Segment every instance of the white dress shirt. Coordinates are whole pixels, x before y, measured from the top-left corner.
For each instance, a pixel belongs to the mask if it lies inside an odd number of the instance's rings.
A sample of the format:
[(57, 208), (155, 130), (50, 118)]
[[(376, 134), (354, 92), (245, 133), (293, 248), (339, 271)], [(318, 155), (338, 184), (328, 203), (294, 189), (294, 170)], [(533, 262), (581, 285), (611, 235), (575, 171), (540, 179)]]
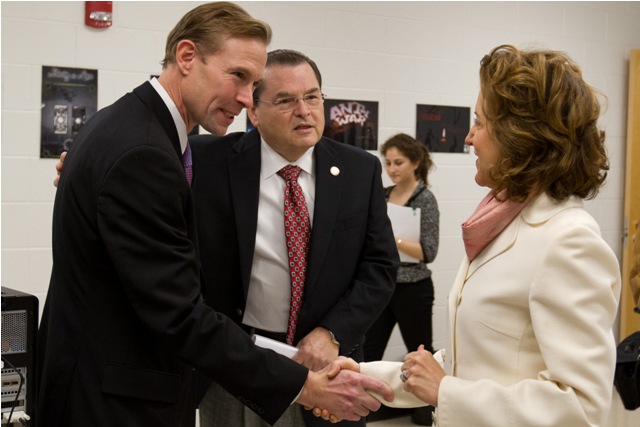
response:
[(304, 193), (311, 224), (313, 224), (313, 214), (315, 195), (315, 174), (312, 147), (295, 162), (290, 162), (281, 156), (262, 140), (261, 145), (261, 159), (260, 190), (256, 239), (247, 300), (243, 323), (252, 327), (278, 333), (287, 331), (291, 294), (291, 289), (288, 254), (286, 247), (284, 225), (284, 194), (287, 183), (276, 173), (288, 164), (298, 165), (302, 170), (298, 182)]
[(178, 136), (179, 136), (182, 153), (184, 153), (186, 148), (188, 136), (185, 123), (174, 102), (171, 98), (168, 93), (155, 77), (150, 79), (150, 83), (152, 86), (158, 93), (166, 105), (172, 117), (177, 130)]

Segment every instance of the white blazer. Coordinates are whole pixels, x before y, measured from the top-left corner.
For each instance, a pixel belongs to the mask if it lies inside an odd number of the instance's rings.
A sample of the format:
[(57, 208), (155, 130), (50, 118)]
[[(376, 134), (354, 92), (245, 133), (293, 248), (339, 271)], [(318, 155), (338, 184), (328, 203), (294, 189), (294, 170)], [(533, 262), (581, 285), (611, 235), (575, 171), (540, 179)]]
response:
[[(559, 203), (544, 194), (533, 200), (470, 264), (467, 258), (463, 261), (449, 295), (448, 308), (450, 330), (444, 366), (447, 375), (440, 384), (436, 422), (439, 427), (486, 426), (544, 426), (571, 427), (604, 425), (611, 405), (616, 356), (616, 345), (612, 329), (617, 311), (621, 286), (619, 262), (611, 249), (601, 237), (597, 223), (583, 208), (582, 200), (574, 197)], [(392, 380), (398, 397), (395, 406), (416, 406), (415, 400), (408, 399), (398, 379), (400, 362), (377, 362), (371, 369), (363, 364), (361, 372), (376, 376), (375, 370)]]

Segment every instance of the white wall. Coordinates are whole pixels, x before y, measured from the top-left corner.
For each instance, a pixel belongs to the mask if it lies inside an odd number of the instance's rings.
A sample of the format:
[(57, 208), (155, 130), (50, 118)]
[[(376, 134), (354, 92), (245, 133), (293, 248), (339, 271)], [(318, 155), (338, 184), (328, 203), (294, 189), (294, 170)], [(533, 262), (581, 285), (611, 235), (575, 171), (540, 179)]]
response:
[[(583, 68), (586, 80), (605, 94), (609, 102), (600, 124), (606, 132), (611, 166), (607, 185), (597, 198), (586, 205), (599, 222), (605, 238), (620, 259), (621, 253), (629, 50), (640, 48), (640, 2), (240, 2), (251, 14), (270, 23), (275, 33), (271, 48), (296, 48), (316, 60), (323, 74), (323, 91), (330, 97), (379, 101), (379, 142), (400, 131), (415, 135), (415, 104), (435, 104), (474, 107), (478, 89), (478, 70), (480, 58), (501, 43), (538, 46), (567, 51)], [(166, 35), (181, 16), (200, 2), (113, 2), (114, 26), (100, 31), (84, 26), (84, 2), (1, 2), (2, 68), (1, 192), (2, 202), (2, 285), (39, 296), (43, 306), (51, 268), (51, 214), (55, 190), (52, 184), (55, 160), (39, 158), (40, 138), (41, 66), (92, 68), (99, 69), (98, 107), (108, 105), (153, 74), (159, 74)], [(475, 155), (435, 153), (436, 170), (431, 174), (432, 190), (438, 199), (441, 216), (440, 251), (432, 267), (437, 292), (434, 319), (434, 346), (444, 346), (444, 308), (446, 296), (463, 253), (459, 224), (470, 214), (486, 191), (474, 185)], [(384, 357), (398, 360), (405, 352), (400, 338), (396, 333)], [(244, 116), (229, 130), (243, 130)], [(391, 183), (384, 174), (385, 185)]]

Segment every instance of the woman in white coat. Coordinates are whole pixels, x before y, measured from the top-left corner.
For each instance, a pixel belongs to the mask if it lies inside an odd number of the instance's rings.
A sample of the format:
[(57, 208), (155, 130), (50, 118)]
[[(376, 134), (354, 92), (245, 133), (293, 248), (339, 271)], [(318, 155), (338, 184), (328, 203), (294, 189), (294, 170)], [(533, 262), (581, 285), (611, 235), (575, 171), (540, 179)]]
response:
[(437, 426), (497, 426), (604, 426), (611, 403), (616, 350), (612, 327), (617, 311), (620, 289), (619, 261), (602, 238), (596, 221), (583, 209), (583, 199), (594, 198), (605, 179), (608, 165), (603, 138), (597, 126), (600, 109), (595, 93), (583, 80), (579, 66), (565, 54), (553, 51), (521, 51), (511, 46), (499, 46), (481, 60), (480, 92), (475, 110), (476, 119), (464, 143), (475, 148), (478, 185), (488, 187), (490, 192), (462, 227), (466, 254), (449, 295), (449, 343), (439, 362), (423, 348), (406, 356), (405, 362), (375, 362), (360, 365), (360, 372), (387, 379), (397, 390), (392, 406), (435, 405)]

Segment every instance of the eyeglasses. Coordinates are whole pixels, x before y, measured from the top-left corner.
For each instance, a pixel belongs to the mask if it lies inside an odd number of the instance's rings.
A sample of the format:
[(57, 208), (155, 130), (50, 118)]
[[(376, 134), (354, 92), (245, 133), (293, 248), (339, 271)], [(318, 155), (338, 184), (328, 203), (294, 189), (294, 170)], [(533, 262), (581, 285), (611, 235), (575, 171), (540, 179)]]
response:
[(301, 97), (297, 97), (291, 96), (279, 98), (274, 101), (270, 101), (258, 99), (254, 101), (268, 103), (273, 105), (277, 109), (282, 112), (288, 112), (293, 110), (297, 105), (299, 100), (301, 100), (311, 109), (315, 109), (320, 107), (323, 103), (327, 96), (321, 93), (319, 94), (307, 94)]

